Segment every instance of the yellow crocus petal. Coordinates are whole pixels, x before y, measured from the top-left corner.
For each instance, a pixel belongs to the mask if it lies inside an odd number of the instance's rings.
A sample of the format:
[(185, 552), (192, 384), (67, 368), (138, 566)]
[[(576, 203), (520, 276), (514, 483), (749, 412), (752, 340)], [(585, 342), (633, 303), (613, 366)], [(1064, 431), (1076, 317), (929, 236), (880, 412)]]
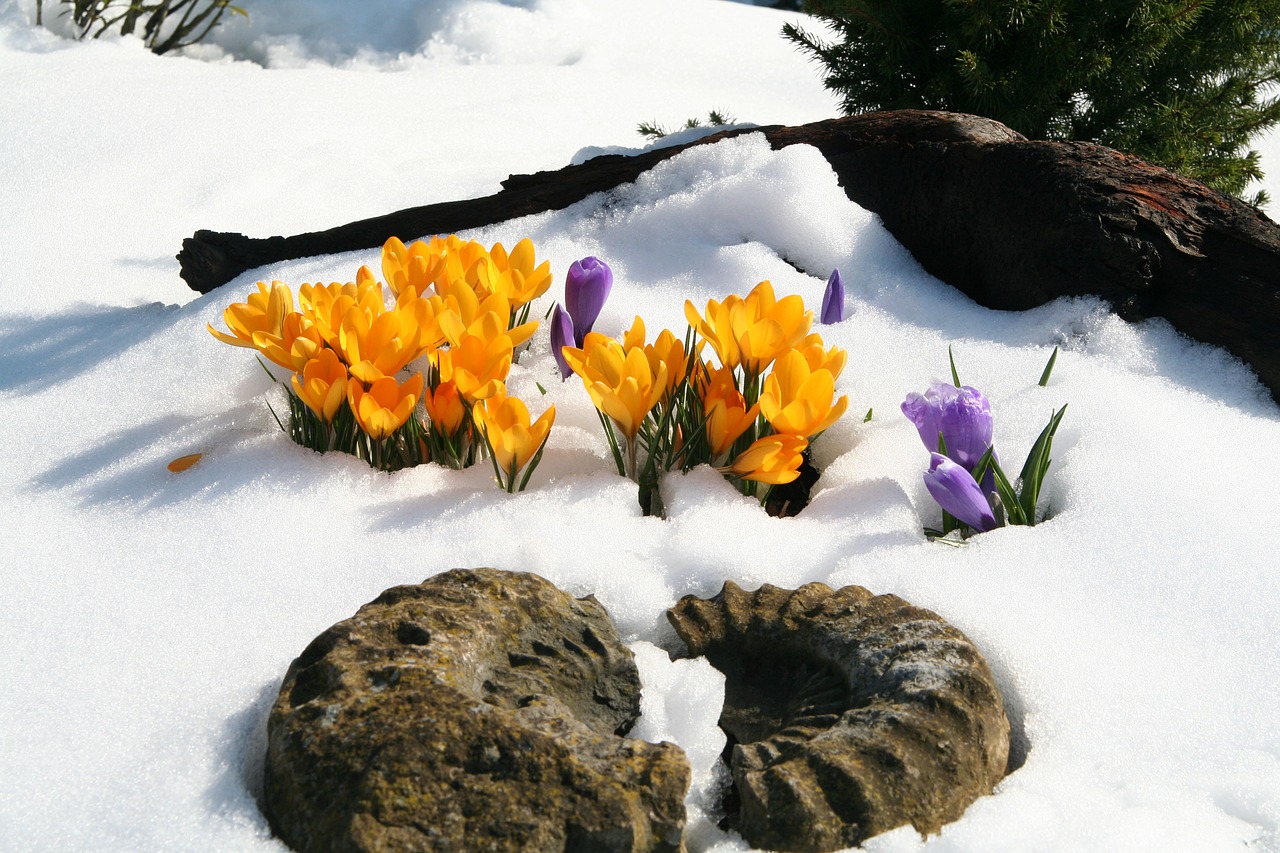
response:
[(582, 378), (587, 379), (585, 375), (588, 368), (588, 360), (587, 355), (584, 349), (567, 345), (562, 348), (562, 354), (570, 368), (575, 374)]
[(507, 268), (519, 272), (526, 277), (533, 274), (535, 266), (535, 249), (531, 239), (526, 237), (519, 241), (513, 248), (507, 260)]
[(761, 374), (784, 348), (786, 333), (781, 324), (769, 317), (748, 325), (737, 341), (742, 365), (748, 375), (757, 376)]
[(506, 331), (506, 335), (510, 338), (514, 346), (519, 346), (529, 340), (536, 331), (539, 321), (531, 321), (510, 328)]
[(611, 419), (627, 438), (633, 437), (638, 431), (640, 423), (634, 420), (631, 410), (623, 403), (618, 394), (618, 389), (603, 382), (593, 382), (585, 387), (595, 407)]
[(457, 342), (468, 334), (469, 328), (480, 312), (480, 300), (473, 289), (462, 279), (449, 283), (443, 294), (443, 310), (439, 312), (438, 321), (441, 332), (448, 341)]
[(211, 335), (220, 341), (227, 344), (240, 347), (253, 348), (253, 344), (251, 340), (244, 340), (233, 335), (229, 335), (216, 329), (210, 324), (207, 323), (207, 329)]
[(340, 361), (336, 353), (330, 349), (322, 349), (316, 357), (306, 362), (300, 374), (292, 376), (293, 389), (301, 400), (327, 423), (331, 422), (347, 396), (348, 375), (346, 366)]
[(367, 385), (369, 385), (389, 375), (378, 369), (375, 363), (369, 360), (361, 360), (351, 365), (349, 369), (350, 375), (355, 379)]
[(470, 269), (467, 276), (477, 294), (483, 298), (491, 295), (500, 294), (507, 297), (509, 281), (509, 276), (505, 277), (502, 271), (491, 255), (477, 259)]
[(719, 457), (728, 451), (734, 442), (754, 423), (759, 411), (758, 403), (747, 409), (741, 394), (734, 391), (734, 396), (726, 398), (719, 397), (710, 399), (705, 406), (707, 439), (711, 445), (713, 457)]
[(268, 303), (268, 312), (269, 330), (276, 334), (280, 334), (285, 317), (294, 312), (294, 302), (292, 294), (288, 286), (278, 281), (273, 281), (270, 292)]
[(789, 483), (798, 478), (804, 450), (808, 445), (807, 440), (798, 436), (784, 435), (770, 435), (757, 440), (745, 451), (737, 457), (729, 467), (728, 471), (744, 479), (775, 485)]
[(645, 343), (646, 331), (644, 321), (640, 316), (636, 316), (630, 329), (623, 335), (622, 346), (624, 350), (630, 350), (636, 348), (642, 348)]
[(708, 299), (705, 316), (700, 316), (691, 301), (686, 301), (685, 308), (686, 319), (703, 340), (707, 341), (712, 347), (723, 366), (734, 368), (740, 364), (740, 358), (736, 338), (733, 332), (731, 318), (736, 306), (741, 302), (740, 297), (730, 296), (722, 303)]
[(188, 470), (200, 461), (204, 454), (202, 453), (195, 453), (176, 458), (168, 463), (166, 467), (170, 472), (179, 473)]
[(547, 408), (539, 418), (531, 424), (529, 429), (530, 441), (535, 452), (547, 439), (554, 422), (556, 412), (554, 404)]
[(812, 312), (805, 312), (802, 299), (796, 295), (787, 296), (780, 300), (775, 299), (772, 287), (768, 281), (763, 281), (742, 302), (742, 311), (734, 315), (734, 333), (742, 353), (741, 357), (744, 368), (757, 376), (784, 351), (795, 347), (803, 341), (812, 323)]

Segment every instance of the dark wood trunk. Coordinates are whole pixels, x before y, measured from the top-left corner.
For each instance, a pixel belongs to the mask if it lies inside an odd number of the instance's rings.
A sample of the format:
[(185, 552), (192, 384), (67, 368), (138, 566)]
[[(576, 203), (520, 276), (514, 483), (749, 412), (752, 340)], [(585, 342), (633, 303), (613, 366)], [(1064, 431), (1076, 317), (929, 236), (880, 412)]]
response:
[[(799, 143), (816, 146), (831, 164), (849, 198), (879, 215), (889, 231), (932, 273), (989, 308), (1026, 310), (1063, 295), (1095, 295), (1109, 300), (1123, 318), (1162, 317), (1193, 338), (1223, 347), (1252, 365), (1273, 396), (1280, 400), (1280, 228), (1263, 214), (1240, 201), (1138, 159), (1091, 143), (1032, 141), (989, 119), (941, 112), (901, 111), (854, 116), (793, 127), (760, 127), (775, 149)], [(255, 267), (282, 260), (378, 247), (392, 234), (405, 239), (469, 229), (534, 213), (559, 209), (627, 182), (688, 146), (680, 146), (631, 157), (606, 156), (560, 170), (508, 177), (501, 192), (487, 197), (412, 208), (319, 232), (262, 239), (202, 230), (184, 242), (179, 258), (183, 280), (204, 293)], [(708, 144), (743, 131), (730, 131), (691, 144)]]

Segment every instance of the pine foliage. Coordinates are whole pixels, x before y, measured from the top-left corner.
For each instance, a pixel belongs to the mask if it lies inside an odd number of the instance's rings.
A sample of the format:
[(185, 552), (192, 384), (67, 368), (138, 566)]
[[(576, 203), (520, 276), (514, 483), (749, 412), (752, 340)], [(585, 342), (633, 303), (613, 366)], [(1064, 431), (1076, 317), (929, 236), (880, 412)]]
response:
[[(833, 41), (788, 24), (783, 32), (825, 66), (825, 85), (839, 95), (845, 113), (910, 108), (966, 112), (992, 117), (1031, 138), (1094, 141), (1147, 159), (1238, 197), (1261, 174), (1258, 154), (1246, 149), (1250, 139), (1280, 121), (1280, 93), (1274, 85), (1280, 75), (1280, 0), (806, 0), (805, 10), (832, 27)], [(1260, 194), (1249, 200), (1259, 205), (1266, 199)]]

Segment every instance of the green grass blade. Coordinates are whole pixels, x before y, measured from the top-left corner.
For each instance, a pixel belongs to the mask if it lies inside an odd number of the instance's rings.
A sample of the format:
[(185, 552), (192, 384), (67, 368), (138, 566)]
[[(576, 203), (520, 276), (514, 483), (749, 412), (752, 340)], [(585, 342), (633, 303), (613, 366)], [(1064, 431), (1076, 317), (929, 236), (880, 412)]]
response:
[(1056, 345), (1045, 367), (1038, 383), (1040, 387), (1046, 387), (1055, 365), (1059, 349)]
[(1044, 478), (1048, 471), (1053, 438), (1067, 408), (1065, 404), (1061, 409), (1053, 413), (1049, 421), (1036, 440), (1025, 462), (1021, 472), (1022, 488), (1019, 504), (1028, 524), (1034, 524), (1035, 512)]

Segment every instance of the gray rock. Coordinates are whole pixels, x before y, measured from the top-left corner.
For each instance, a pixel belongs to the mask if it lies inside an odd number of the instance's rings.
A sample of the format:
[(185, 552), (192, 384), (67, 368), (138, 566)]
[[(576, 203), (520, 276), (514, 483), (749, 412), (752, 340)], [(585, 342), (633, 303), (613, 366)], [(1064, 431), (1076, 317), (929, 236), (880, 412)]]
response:
[(654, 745), (624, 737), (639, 713), (639, 681), (632, 654), (620, 641), (605, 611), (593, 598), (574, 600), (537, 575), (479, 569), (449, 571), (415, 586), (396, 586), (316, 638), (290, 667), (269, 718), (264, 810), (277, 836), (298, 851), (680, 851), (690, 770), (683, 752), (671, 744)]
[(833, 589), (815, 582), (793, 591), (766, 585), (752, 594), (727, 581), (718, 596), (705, 600), (686, 595), (667, 615), (693, 656), (704, 656), (726, 675), (725, 705), (720, 722), (732, 745), (731, 768), (738, 799), (737, 828), (753, 846), (782, 851), (828, 851), (858, 845), (873, 835), (909, 823), (924, 835), (959, 817), (976, 798), (989, 793), (1006, 771), (1010, 731), (1001, 696), (980, 653), (964, 635), (935, 614), (890, 595), (875, 596), (858, 586)]

